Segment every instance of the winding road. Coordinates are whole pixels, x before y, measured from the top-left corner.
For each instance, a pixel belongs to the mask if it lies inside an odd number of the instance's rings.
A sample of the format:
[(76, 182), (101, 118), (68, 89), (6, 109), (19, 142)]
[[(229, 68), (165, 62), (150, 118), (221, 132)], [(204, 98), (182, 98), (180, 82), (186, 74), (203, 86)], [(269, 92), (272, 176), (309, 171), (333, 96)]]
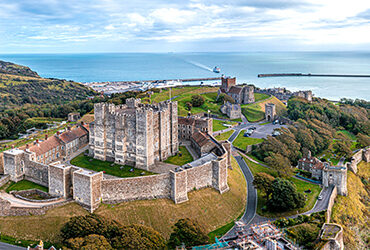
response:
[[(257, 189), (253, 185), (253, 176), (247, 164), (244, 160), (242, 156), (239, 155), (234, 157), (236, 160), (244, 175), (246, 181), (247, 187), (247, 191), (246, 208), (244, 213), (240, 220), (248, 226), (254, 224), (258, 224), (279, 219), (277, 218), (269, 218), (260, 216), (256, 213), (257, 209), (258, 196), (257, 195)], [(328, 188), (323, 188), (320, 193), (321, 199), (316, 201), (314, 206), (310, 211), (305, 212), (301, 214), (308, 215), (317, 212), (323, 211), (327, 209), (332, 191), (333, 191), (334, 187), (330, 187)], [(221, 238), (226, 239), (230, 237), (235, 234), (235, 226)], [(295, 218), (300, 214), (296, 214), (298, 215), (289, 216), (286, 218)], [(259, 165), (266, 166), (261, 164)]]

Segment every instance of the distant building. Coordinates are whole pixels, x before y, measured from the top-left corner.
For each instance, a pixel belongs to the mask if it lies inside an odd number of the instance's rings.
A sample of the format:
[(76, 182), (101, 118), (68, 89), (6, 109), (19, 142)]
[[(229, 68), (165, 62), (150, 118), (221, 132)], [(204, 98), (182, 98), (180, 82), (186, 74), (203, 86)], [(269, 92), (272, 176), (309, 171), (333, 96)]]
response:
[(316, 179), (321, 181), (322, 179), (324, 165), (325, 164), (315, 157), (311, 157), (311, 152), (307, 152), (309, 153), (304, 157), (300, 159), (299, 159), (297, 168), (299, 169), (310, 172), (311, 173), (313, 178), (317, 178)]
[(178, 117), (178, 135), (179, 139), (181, 139), (190, 140), (191, 136), (196, 132), (212, 133), (213, 131), (213, 119), (208, 117), (207, 117), (188, 116), (190, 117)]
[(190, 139), (192, 148), (194, 148), (199, 157), (201, 157), (212, 152), (216, 154), (216, 155), (220, 155), (221, 153), (219, 145), (215, 139), (213, 138), (207, 133), (197, 131), (192, 135)]
[(272, 103), (266, 103), (265, 106), (265, 117), (266, 121), (274, 121), (276, 117), (276, 105)]
[(293, 93), (293, 95), (298, 97), (303, 98), (310, 102), (312, 102), (312, 91), (310, 90), (306, 91), (298, 91)]
[(218, 95), (224, 93), (232, 97), (235, 101), (235, 103), (240, 104), (245, 104), (252, 103), (255, 101), (254, 94), (254, 87), (250, 85), (242, 86), (236, 86), (236, 78), (226, 77), (222, 77), (221, 80), (221, 86), (219, 90), (218, 91)]
[(226, 102), (226, 103), (222, 105), (220, 109), (222, 113), (227, 115), (230, 119), (237, 119), (241, 118), (241, 109), (240, 104), (231, 104), (230, 102)]
[(80, 113), (69, 113), (68, 116), (68, 121), (71, 122), (76, 122), (81, 119)]
[(266, 89), (256, 89), (255, 92), (274, 96), (285, 104), (286, 104), (288, 99), (289, 99), (293, 96), (295, 96), (306, 99), (307, 101), (311, 102), (312, 100), (313, 95), (311, 90), (303, 91), (292, 92), (288, 90), (285, 88), (270, 88)]

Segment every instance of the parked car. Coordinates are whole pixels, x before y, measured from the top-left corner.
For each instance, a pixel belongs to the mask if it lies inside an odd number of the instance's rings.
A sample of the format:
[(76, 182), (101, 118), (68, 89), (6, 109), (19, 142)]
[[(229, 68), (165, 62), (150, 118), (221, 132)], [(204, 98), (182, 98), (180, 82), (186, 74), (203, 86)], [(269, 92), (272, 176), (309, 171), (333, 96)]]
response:
[(318, 198), (318, 200), (322, 200), (324, 198), (320, 195)]

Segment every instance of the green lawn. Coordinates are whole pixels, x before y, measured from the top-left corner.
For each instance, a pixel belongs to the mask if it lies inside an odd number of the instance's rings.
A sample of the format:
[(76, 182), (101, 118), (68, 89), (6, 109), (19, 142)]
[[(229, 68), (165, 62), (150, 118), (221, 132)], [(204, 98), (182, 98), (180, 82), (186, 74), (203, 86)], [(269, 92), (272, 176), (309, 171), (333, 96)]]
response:
[(222, 130), (227, 128), (229, 128), (223, 125), (224, 124), (228, 124), (232, 125), (236, 124), (236, 122), (226, 121), (213, 119), (213, 131), (217, 131)]
[(220, 141), (227, 140), (234, 132), (234, 130), (232, 130), (222, 133), (221, 134), (216, 136), (215, 138)]
[[(200, 95), (204, 97), (205, 101), (203, 105), (199, 107), (192, 107), (191, 111), (191, 114), (206, 113), (207, 113), (209, 109), (212, 114), (216, 114), (222, 117), (226, 117), (226, 116), (222, 114), (220, 110), (221, 104), (216, 102), (217, 96), (217, 92), (213, 92), (209, 93), (202, 94)], [(188, 93), (180, 96), (173, 100), (178, 101), (178, 106), (179, 116), (186, 116), (189, 112), (186, 108), (186, 104), (187, 102), (191, 102), (191, 97), (196, 94), (192, 93)]]
[[(289, 177), (288, 180), (294, 183), (296, 187), (298, 192), (305, 194), (307, 199), (304, 208), (299, 209), (299, 213), (305, 212), (311, 209), (314, 205), (321, 190), (320, 186), (315, 184), (309, 183), (299, 179), (293, 177)], [(258, 199), (257, 214), (268, 217), (283, 217), (291, 215), (296, 214), (296, 211), (290, 211), (282, 213), (273, 213), (266, 211), (261, 210), (266, 204), (266, 200), (260, 192), (258, 192)], [(261, 172), (264, 172), (276, 177), (277, 177), (277, 172), (273, 169), (262, 166), (251, 161), (243, 156), (244, 159), (252, 173), (254, 175)], [(303, 191), (310, 189), (311, 189), (311, 193), (307, 194)]]
[(179, 146), (179, 152), (181, 153), (181, 157), (179, 153), (178, 155), (172, 156), (165, 160), (164, 162), (176, 165), (181, 166), (185, 164), (193, 161), (193, 158), (189, 152), (186, 148), (185, 146)]
[(233, 145), (239, 148), (245, 150), (248, 145), (252, 145), (257, 144), (263, 142), (263, 139), (247, 137), (244, 137), (244, 131), (241, 131), (235, 140), (234, 139)]
[(14, 190), (18, 191), (23, 190), (34, 189), (38, 189), (45, 192), (48, 192), (48, 188), (32, 182), (26, 180), (22, 180), (16, 183), (12, 182), (11, 183), (6, 189), (6, 192), (10, 193), (9, 192)]
[(260, 106), (257, 104), (249, 104), (242, 107), (242, 111), (243, 115), (247, 118), (249, 122), (255, 122), (263, 120), (265, 118), (265, 114), (262, 110)]
[(215, 237), (219, 237), (217, 238), (219, 239), (231, 229), (234, 225), (236, 221), (237, 221), (243, 216), (244, 212), (244, 210), (235, 220), (231, 221), (225, 225), (215, 230), (208, 233), (209, 241), (210, 243), (214, 243), (215, 241)]
[[(116, 164), (111, 162), (98, 160), (88, 156), (85, 156), (84, 153), (83, 153), (71, 160), (71, 164), (79, 167), (88, 169), (99, 172), (104, 170), (106, 174), (109, 174), (115, 176), (124, 178), (127, 177), (133, 177), (140, 176), (153, 175), (154, 173), (144, 170), (135, 168), (128, 166)], [(129, 170), (133, 169), (133, 171), (132, 172)]]
[(266, 99), (268, 99), (270, 96), (266, 94), (258, 93), (254, 93), (255, 101), (256, 102)]

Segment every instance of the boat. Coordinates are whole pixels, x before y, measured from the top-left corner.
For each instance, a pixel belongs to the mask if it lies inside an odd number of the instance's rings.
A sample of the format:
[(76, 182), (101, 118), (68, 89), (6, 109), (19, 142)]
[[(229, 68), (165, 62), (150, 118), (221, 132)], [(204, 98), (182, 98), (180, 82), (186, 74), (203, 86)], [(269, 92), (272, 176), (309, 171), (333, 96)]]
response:
[(219, 67), (215, 66), (213, 70), (213, 72), (217, 73), (221, 73), (219, 72), (221, 71)]

